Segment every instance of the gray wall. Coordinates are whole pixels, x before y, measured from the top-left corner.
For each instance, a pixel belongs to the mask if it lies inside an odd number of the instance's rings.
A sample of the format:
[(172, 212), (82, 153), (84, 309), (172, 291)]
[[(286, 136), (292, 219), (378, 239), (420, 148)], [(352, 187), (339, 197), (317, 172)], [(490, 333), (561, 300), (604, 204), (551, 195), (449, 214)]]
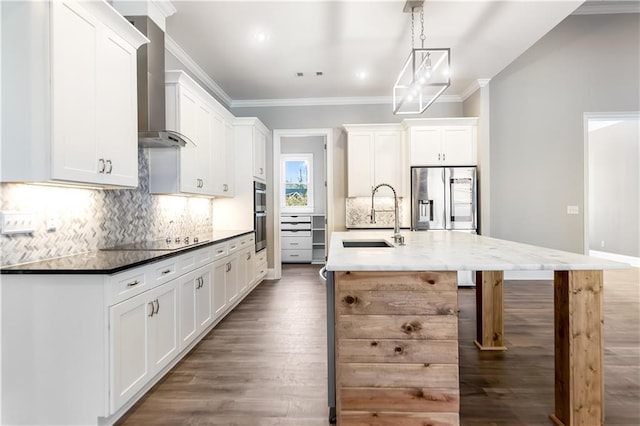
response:
[(481, 113), (481, 95), (480, 97), (481, 89), (477, 90), (471, 95), (466, 99), (464, 101), (462, 105), (463, 117), (480, 117)]
[[(491, 236), (577, 252), (584, 252), (583, 232), (584, 144), (583, 113), (588, 112), (634, 111), (640, 110), (640, 27), (638, 14), (570, 16), (491, 80)], [(580, 215), (566, 215), (567, 205), (579, 205)]]
[(589, 229), (590, 249), (640, 258), (640, 133), (638, 120), (627, 120), (614, 125), (589, 132), (589, 191), (588, 195), (589, 211)]
[(313, 162), (312, 166), (313, 172), (313, 197), (314, 209), (313, 213), (320, 214), (324, 214), (325, 210), (326, 192), (324, 183), (325, 181), (325, 160), (324, 137), (316, 136), (311, 136), (307, 137), (283, 137), (281, 140), (281, 154), (288, 154), (311, 153), (313, 156)]

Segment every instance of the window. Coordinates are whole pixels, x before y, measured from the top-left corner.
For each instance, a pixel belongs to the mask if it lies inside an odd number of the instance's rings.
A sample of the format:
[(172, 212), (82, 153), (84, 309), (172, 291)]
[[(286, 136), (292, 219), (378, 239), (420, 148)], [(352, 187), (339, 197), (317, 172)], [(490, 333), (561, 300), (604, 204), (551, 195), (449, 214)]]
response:
[(310, 153), (306, 154), (281, 154), (281, 208), (283, 212), (313, 212), (313, 172), (312, 168), (313, 162), (313, 154)]

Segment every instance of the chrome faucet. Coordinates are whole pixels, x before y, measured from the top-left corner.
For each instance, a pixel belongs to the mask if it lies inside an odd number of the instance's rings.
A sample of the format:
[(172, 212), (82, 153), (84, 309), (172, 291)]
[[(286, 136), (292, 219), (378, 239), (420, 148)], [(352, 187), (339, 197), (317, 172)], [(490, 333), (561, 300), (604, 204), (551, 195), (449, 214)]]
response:
[(394, 201), (394, 236), (393, 234), (394, 243), (401, 245), (404, 245), (404, 236), (400, 235), (399, 218), (399, 213), (398, 202), (396, 192), (394, 188), (390, 185), (385, 183), (381, 183), (373, 188), (371, 198), (371, 223), (374, 224), (376, 223), (375, 219), (375, 215), (374, 198), (376, 193), (379, 188), (385, 186), (391, 189), (393, 193)]

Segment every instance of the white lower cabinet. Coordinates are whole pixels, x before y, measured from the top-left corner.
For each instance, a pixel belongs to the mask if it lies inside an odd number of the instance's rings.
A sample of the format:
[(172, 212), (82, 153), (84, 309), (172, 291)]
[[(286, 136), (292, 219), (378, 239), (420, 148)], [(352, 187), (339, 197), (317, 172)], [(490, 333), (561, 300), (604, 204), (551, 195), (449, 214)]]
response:
[(238, 260), (238, 269), (237, 281), (238, 293), (242, 296), (248, 291), (249, 287), (253, 283), (255, 276), (255, 251), (253, 247), (250, 247), (239, 253)]
[(111, 413), (115, 412), (142, 388), (158, 372), (167, 365), (178, 353), (178, 291), (177, 280), (173, 280), (156, 288), (112, 306), (110, 310), (110, 357), (112, 364), (110, 403)]
[(212, 305), (213, 301), (212, 284), (213, 271), (210, 265), (198, 269), (187, 274), (178, 279), (178, 283), (180, 294), (180, 308), (181, 312), (180, 331), (180, 349), (185, 348), (205, 329), (213, 322), (213, 312)]

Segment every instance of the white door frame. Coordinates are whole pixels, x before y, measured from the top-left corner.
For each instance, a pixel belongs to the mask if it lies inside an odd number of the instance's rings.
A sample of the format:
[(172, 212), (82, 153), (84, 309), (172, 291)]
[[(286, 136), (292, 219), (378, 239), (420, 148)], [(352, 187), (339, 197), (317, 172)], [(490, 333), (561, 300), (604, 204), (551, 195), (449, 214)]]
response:
[(583, 218), (583, 249), (585, 255), (589, 255), (590, 246), (589, 231), (589, 204), (588, 200), (589, 190), (589, 121), (592, 120), (640, 120), (640, 111), (632, 111), (628, 112), (586, 112), (583, 114), (584, 138), (584, 164), (583, 171), (584, 169)]
[(277, 129), (273, 130), (273, 165), (272, 163), (273, 177), (272, 188), (274, 188), (273, 193), (274, 229), (273, 259), (274, 263), (274, 279), (281, 278), (282, 263), (281, 260), (281, 237), (280, 216), (281, 212), (280, 203), (280, 169), (281, 139), (284, 137), (301, 137), (316, 136), (323, 137), (326, 145), (325, 172), (325, 179), (327, 183), (326, 192), (325, 211), (325, 215), (327, 222), (325, 228), (325, 238), (327, 242), (334, 224), (333, 212), (333, 129), (329, 128), (319, 128), (317, 129)]

